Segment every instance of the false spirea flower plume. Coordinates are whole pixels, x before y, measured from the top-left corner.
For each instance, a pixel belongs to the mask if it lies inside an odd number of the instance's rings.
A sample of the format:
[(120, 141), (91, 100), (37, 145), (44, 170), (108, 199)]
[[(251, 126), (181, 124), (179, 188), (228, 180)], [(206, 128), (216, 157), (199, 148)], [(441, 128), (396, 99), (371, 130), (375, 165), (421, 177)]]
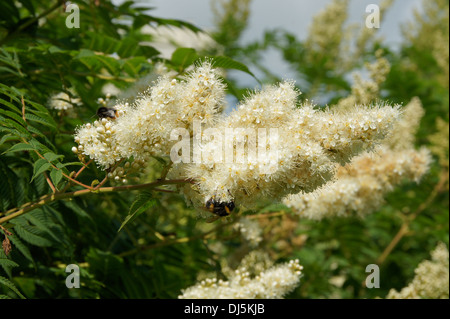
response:
[[(380, 105), (371, 107), (357, 106), (344, 111), (336, 111), (329, 109), (322, 110), (307, 102), (297, 106), (298, 93), (291, 82), (284, 82), (264, 89), (251, 95), (230, 114), (219, 119), (216, 126), (224, 131), (222, 140), (230, 139), (233, 146), (227, 150), (228, 142), (223, 143), (225, 149), (223, 160), (208, 161), (183, 166), (184, 175), (195, 180), (194, 191), (190, 185), (184, 188), (185, 193), (195, 206), (202, 206), (209, 198), (213, 198), (218, 202), (234, 201), (238, 204), (250, 207), (262, 200), (279, 200), (290, 193), (311, 192), (333, 177), (337, 163), (345, 163), (362, 151), (373, 146), (376, 141), (384, 138), (396, 121), (399, 114), (398, 108)], [(222, 144), (206, 139), (201, 145), (207, 155), (212, 154), (222, 154)], [(243, 161), (231, 159), (242, 150), (257, 150), (258, 155), (248, 151), (247, 159)]]
[(449, 253), (448, 249), (444, 243), (440, 242), (437, 246), (431, 253), (431, 260), (425, 260), (421, 262), (415, 270), (415, 276), (409, 285), (398, 291), (391, 289), (386, 298), (389, 299), (449, 299)]
[[(74, 150), (81, 156), (88, 156), (104, 169), (109, 169), (124, 161), (139, 161), (143, 165), (151, 156), (168, 157), (178, 140), (173, 140), (170, 135), (174, 130), (185, 129), (193, 147), (188, 149), (189, 161), (174, 163), (168, 178), (180, 177), (193, 179), (196, 183), (185, 185), (179, 189), (194, 206), (204, 206), (212, 197), (217, 203), (232, 201), (239, 205), (251, 206), (260, 199), (280, 200), (287, 194), (312, 191), (333, 177), (338, 163), (343, 164), (362, 151), (373, 147), (379, 140), (384, 138), (398, 119), (399, 108), (385, 105), (357, 106), (343, 110), (321, 109), (306, 101), (299, 105), (297, 101), (299, 93), (292, 82), (283, 82), (277, 85), (269, 86), (251, 94), (230, 114), (223, 114), (225, 93), (225, 86), (220, 79), (218, 71), (207, 62), (198, 66), (186, 77), (180, 80), (167, 77), (162, 77), (133, 103), (116, 105), (116, 118), (106, 118), (79, 127), (74, 138), (78, 145)], [(127, 170), (123, 167), (121, 176), (126, 176)], [(132, 162), (128, 167), (135, 167)]]
[(428, 170), (432, 160), (430, 152), (427, 148), (423, 147), (418, 150), (414, 148), (414, 136), (424, 112), (419, 98), (415, 98), (405, 107), (401, 118), (389, 136), (372, 152), (365, 152), (353, 158), (351, 162), (338, 168), (335, 179), (314, 191), (309, 193), (303, 192), (288, 196), (282, 201), (297, 214), (303, 217), (319, 220), (323, 218), (352, 216), (353, 215), (364, 216), (374, 212), (383, 205), (385, 195), (404, 180), (410, 180), (418, 182)]
[(180, 82), (168, 76), (161, 77), (155, 84), (151, 86), (132, 103), (120, 103), (114, 106), (117, 116), (113, 118), (103, 118), (91, 124), (86, 124), (78, 128), (75, 135), (75, 141), (79, 146), (72, 149), (81, 157), (88, 156), (96, 162), (99, 167), (106, 170), (126, 159), (133, 158), (133, 164), (128, 167), (124, 167), (122, 177), (126, 177), (128, 170), (142, 168), (150, 160), (151, 156), (169, 156), (171, 147), (170, 134), (175, 128), (182, 127), (192, 131), (193, 120), (197, 120), (206, 125), (212, 125), (218, 113), (222, 111), (225, 94), (225, 88), (218, 75), (208, 62), (197, 68)]
[(299, 260), (292, 260), (287, 263), (276, 265), (261, 271), (262, 272), (255, 273), (245, 266), (245, 261), (242, 261), (240, 266), (235, 271), (228, 273), (228, 281), (214, 278), (209, 278), (201, 281), (195, 285), (182, 290), (182, 294), (177, 298), (182, 299), (280, 299), (293, 290), (299, 285), (302, 272), (303, 266), (299, 264)]

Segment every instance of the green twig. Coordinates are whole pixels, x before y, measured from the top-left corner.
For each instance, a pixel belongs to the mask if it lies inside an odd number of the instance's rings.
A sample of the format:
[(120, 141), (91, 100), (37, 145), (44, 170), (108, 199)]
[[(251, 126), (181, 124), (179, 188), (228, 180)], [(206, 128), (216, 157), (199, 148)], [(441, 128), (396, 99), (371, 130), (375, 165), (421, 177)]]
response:
[[(145, 189), (156, 189), (157, 186), (189, 183), (193, 182), (189, 179), (183, 179), (179, 180), (174, 180), (156, 181), (151, 183), (134, 185), (129, 185), (110, 187), (103, 187), (95, 190), (87, 189), (80, 190), (66, 193), (61, 193), (51, 194), (45, 195), (35, 201), (27, 203), (18, 208), (0, 219), (0, 225), (12, 219), (22, 215), (30, 211), (55, 201), (68, 198), (72, 198), (86, 195), (92, 193), (105, 193), (136, 190)], [(157, 189), (157, 191), (166, 191), (161, 189)]]

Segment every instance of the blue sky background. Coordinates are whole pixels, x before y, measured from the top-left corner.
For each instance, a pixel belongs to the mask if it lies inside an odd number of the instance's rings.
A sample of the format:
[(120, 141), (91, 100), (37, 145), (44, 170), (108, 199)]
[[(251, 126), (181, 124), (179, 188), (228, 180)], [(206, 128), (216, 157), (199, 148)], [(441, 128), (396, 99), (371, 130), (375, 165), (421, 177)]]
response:
[[(306, 37), (308, 28), (312, 20), (313, 16), (326, 6), (332, 0), (253, 0), (251, 5), (249, 25), (243, 36), (244, 42), (260, 39), (265, 30), (277, 28), (282, 28), (294, 33), (302, 40)], [(213, 28), (213, 16), (211, 8), (211, 2), (208, 0), (149, 0), (145, 1), (141, 0), (153, 7), (152, 14), (165, 18), (173, 18), (185, 20), (207, 30)], [(384, 17), (380, 32), (384, 35), (389, 44), (395, 44), (399, 42), (401, 37), (399, 26), (400, 24), (413, 18), (413, 8), (421, 8), (421, 0), (396, 0)], [(365, 9), (368, 4), (380, 4), (381, 0), (352, 0), (350, 3), (349, 22), (357, 22), (364, 23)]]
[[(281, 28), (293, 33), (300, 39), (305, 39), (310, 25), (314, 16), (332, 0), (252, 0), (248, 28), (244, 33), (241, 40), (246, 43), (261, 39), (265, 31), (277, 28)], [(141, 0), (140, 3), (145, 3), (154, 8), (150, 14), (164, 18), (173, 18), (187, 21), (207, 31), (213, 29), (214, 26), (210, 0)], [(395, 49), (399, 46), (401, 39), (400, 25), (408, 21), (413, 21), (413, 8), (420, 9), (422, 0), (395, 0), (393, 4), (382, 19), (379, 34), (383, 36), (385, 42)], [(360, 23), (364, 25), (366, 14), (365, 9), (368, 4), (380, 4), (381, 0), (350, 0), (348, 23)], [(283, 63), (282, 59), (277, 52), (268, 52), (265, 58), (269, 62), (270, 69), (282, 78), (292, 78), (288, 66)], [(256, 81), (246, 74), (240, 74), (239, 81), (244, 85), (256, 85)]]

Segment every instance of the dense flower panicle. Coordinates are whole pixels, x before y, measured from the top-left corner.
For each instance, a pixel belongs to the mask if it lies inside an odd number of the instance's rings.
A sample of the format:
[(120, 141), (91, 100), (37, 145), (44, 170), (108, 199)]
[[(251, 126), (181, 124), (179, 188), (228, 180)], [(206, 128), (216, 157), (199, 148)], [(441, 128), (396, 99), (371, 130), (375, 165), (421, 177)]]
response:
[(413, 149), (415, 141), (415, 135), (419, 127), (421, 120), (425, 113), (425, 111), (419, 98), (415, 96), (402, 110), (402, 114), (401, 118), (398, 122), (393, 128), (387, 139), (382, 143), (387, 146), (393, 150), (400, 150)]
[[(292, 82), (284, 82), (277, 86), (271, 86), (250, 96), (235, 110), (219, 121), (216, 127), (227, 129), (235, 129), (238, 133), (234, 143), (231, 135), (232, 148), (224, 155), (236, 155), (239, 149), (257, 149), (257, 155), (248, 152), (243, 163), (235, 161), (210, 161), (188, 165), (186, 176), (196, 181), (197, 196), (189, 199), (195, 206), (202, 205), (211, 197), (219, 201), (233, 200), (240, 205), (250, 207), (260, 200), (266, 199), (279, 200), (288, 194), (302, 191), (309, 192), (322, 185), (332, 177), (337, 163), (344, 163), (365, 149), (372, 147), (376, 141), (384, 138), (399, 116), (399, 107), (381, 106), (370, 107), (356, 106), (352, 109), (339, 111), (329, 110), (319, 110), (307, 102), (299, 107), (296, 102), (298, 94)], [(213, 140), (201, 144), (205, 154), (213, 159), (223, 152), (223, 145)], [(266, 138), (261, 141), (258, 134), (260, 129), (265, 130)], [(272, 141), (270, 129), (276, 129), (277, 135)], [(251, 129), (257, 137), (252, 138), (246, 133)], [(261, 155), (258, 151), (262, 148), (266, 152)], [(196, 192), (189, 192), (188, 197)], [(225, 138), (230, 138), (230, 133)]]
[(448, 249), (445, 244), (441, 242), (437, 246), (431, 253), (431, 260), (426, 260), (420, 263), (415, 270), (415, 276), (409, 285), (398, 292), (392, 288), (386, 298), (391, 299), (449, 299), (449, 254)]
[[(110, 128), (101, 128), (104, 121), (98, 121), (94, 125), (88, 124), (78, 128), (75, 139), (84, 154), (95, 160), (100, 167), (107, 168), (118, 160), (133, 157), (139, 160), (147, 160), (151, 155), (162, 156), (168, 156), (174, 142), (170, 140), (170, 133), (176, 128), (182, 127), (192, 132), (193, 121), (197, 120), (206, 125), (211, 125), (223, 108), (222, 106), (225, 94), (224, 85), (212, 67), (210, 63), (204, 63), (182, 81), (178, 81), (167, 76), (162, 77), (132, 104), (123, 103), (113, 107), (122, 113), (114, 119), (104, 119)], [(107, 138), (104, 134), (110, 134)]]
[(163, 76), (155, 86), (151, 87), (146, 94), (137, 99), (132, 111), (117, 121), (117, 138), (121, 146), (124, 157), (133, 156), (139, 158), (144, 154), (153, 154), (161, 156), (166, 156), (170, 154), (170, 150), (174, 142), (170, 140), (170, 135), (173, 130), (179, 128), (185, 128), (192, 132), (194, 119), (206, 125), (211, 125), (222, 110), (222, 106), (224, 99), (224, 86), (212, 68), (210, 64), (204, 64), (193, 72), (188, 78), (181, 82)]
[(231, 127), (263, 127), (261, 128), (273, 127), (277, 124), (289, 121), (291, 116), (296, 108), (298, 96), (301, 94), (295, 87), (293, 82), (283, 82), (276, 85), (266, 86), (263, 90), (255, 92), (249, 96), (227, 117), (219, 123), (220, 126)]
[(374, 154), (366, 153), (353, 159), (352, 163), (338, 169), (336, 179), (311, 193), (302, 193), (286, 197), (283, 202), (296, 213), (303, 217), (319, 220), (323, 218), (353, 216), (353, 215), (364, 216), (374, 212), (384, 204), (384, 195), (390, 191), (403, 180), (412, 180), (418, 182), (423, 175), (428, 171), (431, 160), (431, 155), (427, 149), (423, 148), (418, 151), (412, 149), (400, 151), (393, 151), (381, 146)]
[(333, 109), (320, 118), (318, 122), (314, 127), (313, 133), (320, 144), (332, 159), (342, 164), (348, 162), (352, 156), (359, 153), (368, 148), (372, 148), (376, 143), (385, 138), (389, 131), (397, 121), (399, 116), (399, 107), (392, 107), (375, 106), (370, 108), (354, 107), (347, 111), (333, 110)]
[(169, 141), (170, 132), (174, 127), (176, 100), (180, 83), (175, 80), (169, 80), (166, 78), (161, 78), (157, 83), (141, 96), (137, 98), (134, 104), (130, 106), (130, 110), (122, 117), (118, 118), (116, 122), (117, 140), (120, 146), (123, 157), (147, 158), (151, 154), (166, 154), (170, 148)]
[(302, 272), (303, 267), (300, 265), (298, 260), (291, 260), (290, 262), (272, 267), (261, 272), (254, 277), (252, 277), (250, 272), (244, 267), (240, 267), (231, 274), (228, 281), (218, 280), (214, 278), (204, 280), (197, 284), (182, 291), (182, 295), (179, 296), (180, 299), (278, 299), (282, 298), (298, 286)]
[(217, 115), (223, 111), (225, 98), (225, 86), (219, 78), (219, 70), (214, 68), (208, 63), (204, 63), (193, 70), (185, 80), (182, 94), (179, 95), (180, 103), (178, 111), (177, 124), (183, 123), (191, 132), (194, 120), (199, 120), (204, 126), (210, 126), (214, 124), (217, 119)]
[(357, 215), (362, 216), (375, 212), (384, 202), (384, 196), (396, 186), (406, 179), (419, 182), (421, 178), (429, 169), (432, 159), (429, 150), (423, 147), (418, 150), (414, 149), (415, 134), (424, 112), (419, 99), (414, 97), (403, 110), (402, 116), (382, 145), (377, 147), (373, 153), (367, 152), (353, 158), (349, 164), (339, 167), (333, 180), (311, 193), (304, 192), (286, 197), (283, 202), (299, 215), (312, 219), (320, 219), (328, 217), (339, 217)]
[[(103, 118), (90, 123), (89, 123), (77, 128), (75, 135), (75, 141), (78, 145), (78, 147), (74, 147), (73, 151), (81, 156), (87, 156), (96, 161), (97, 165), (104, 169), (108, 169), (123, 158), (116, 135), (117, 133), (115, 120), (108, 118)], [(116, 105), (115, 108), (119, 117), (124, 115), (128, 105), (124, 104)]]
[(267, 87), (250, 95), (246, 100), (228, 115), (222, 114), (226, 88), (220, 79), (218, 70), (212, 68), (210, 63), (206, 62), (197, 67), (187, 76), (181, 80), (163, 76), (131, 104), (123, 103), (114, 107), (118, 110), (116, 118), (106, 118), (78, 128), (75, 139), (79, 145), (74, 151), (95, 160), (98, 165), (106, 169), (118, 162), (132, 158), (136, 161), (147, 162), (151, 156), (168, 157), (176, 141), (171, 138), (174, 130), (183, 129), (193, 140), (189, 155), (193, 162), (174, 163), (168, 178), (190, 178), (196, 181), (195, 185), (187, 184), (180, 188), (189, 202), (196, 207), (204, 207), (206, 202), (212, 198), (219, 202), (233, 201), (238, 205), (250, 207), (261, 200), (280, 200), (288, 194), (313, 191), (332, 178), (338, 163), (343, 164), (364, 150), (372, 148), (377, 141), (383, 139), (397, 120), (400, 111), (397, 106), (354, 106), (348, 109), (322, 110), (306, 101), (301, 105), (296, 104), (299, 93), (292, 82), (285, 82)]

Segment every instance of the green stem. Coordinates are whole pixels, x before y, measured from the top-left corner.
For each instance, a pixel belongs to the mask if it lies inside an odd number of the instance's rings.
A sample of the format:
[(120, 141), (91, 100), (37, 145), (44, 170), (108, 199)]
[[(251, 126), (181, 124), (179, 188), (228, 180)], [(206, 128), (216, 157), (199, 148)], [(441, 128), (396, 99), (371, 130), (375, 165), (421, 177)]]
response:
[[(192, 181), (188, 179), (183, 179), (179, 180), (172, 180), (156, 181), (151, 183), (134, 185), (129, 185), (110, 187), (104, 187), (97, 189), (94, 191), (90, 189), (86, 189), (65, 193), (60, 193), (44, 195), (36, 201), (27, 203), (16, 209), (17, 210), (1, 218), (0, 219), (0, 225), (12, 219), (22, 215), (30, 211), (43, 206), (54, 201), (68, 198), (72, 198), (86, 195), (92, 193), (106, 193), (115, 192), (136, 190), (143, 189), (153, 189), (157, 187), (157, 186), (178, 184), (191, 183)], [(160, 188), (158, 191), (162, 191)]]

